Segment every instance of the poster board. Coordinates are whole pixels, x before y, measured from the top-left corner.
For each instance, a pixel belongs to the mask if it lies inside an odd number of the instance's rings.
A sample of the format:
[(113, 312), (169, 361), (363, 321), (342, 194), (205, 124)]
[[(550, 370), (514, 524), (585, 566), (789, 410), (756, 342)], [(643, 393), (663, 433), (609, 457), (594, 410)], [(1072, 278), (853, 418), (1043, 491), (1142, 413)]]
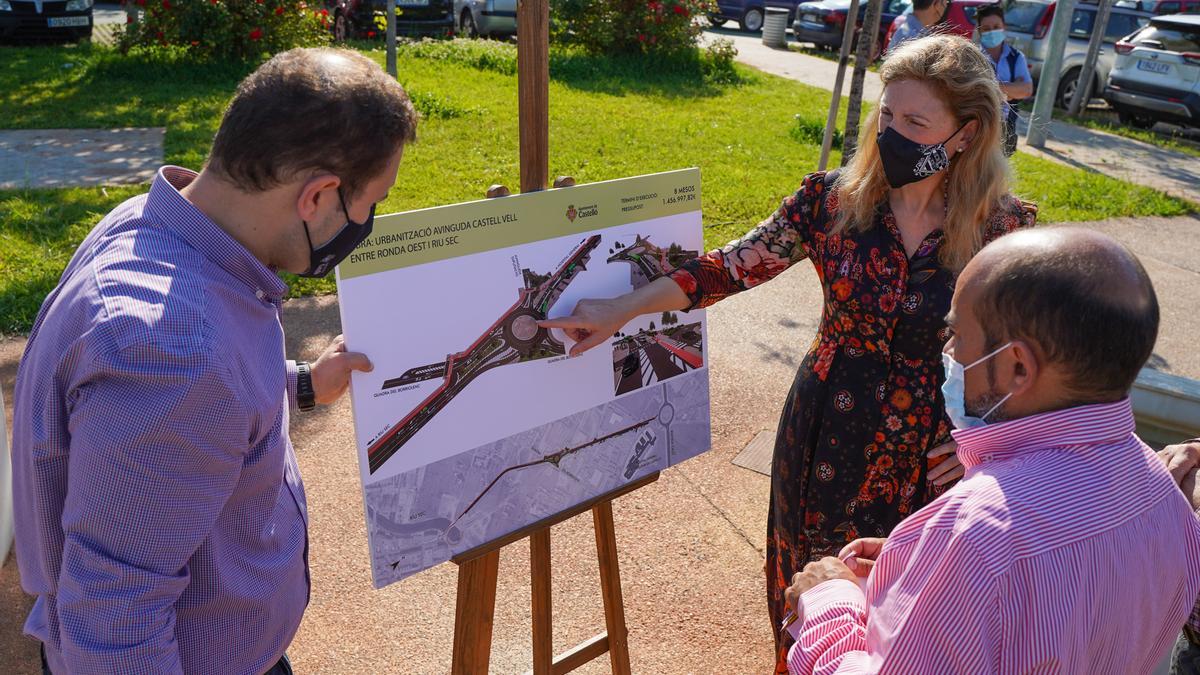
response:
[(575, 358), (566, 356), (573, 342), (561, 331), (539, 327), (537, 320), (568, 315), (580, 299), (614, 297), (650, 282), (702, 250), (699, 170), (691, 169), (377, 217), (372, 235), (337, 270), (342, 327), (348, 350), (365, 352), (376, 367), (372, 373), (353, 373), (351, 395), (374, 582), (380, 588), (709, 449), (710, 443), (706, 326), (703, 310), (640, 316), (621, 329), (613, 339)]

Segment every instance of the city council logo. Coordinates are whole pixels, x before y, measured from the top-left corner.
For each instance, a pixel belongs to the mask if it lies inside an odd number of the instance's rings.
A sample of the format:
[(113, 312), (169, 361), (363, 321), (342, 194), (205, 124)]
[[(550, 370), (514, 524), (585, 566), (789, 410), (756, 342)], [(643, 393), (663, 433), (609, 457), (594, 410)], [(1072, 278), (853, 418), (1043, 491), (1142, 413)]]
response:
[(574, 205), (570, 205), (567, 210), (566, 215), (569, 221), (573, 222), (576, 218), (577, 212)]

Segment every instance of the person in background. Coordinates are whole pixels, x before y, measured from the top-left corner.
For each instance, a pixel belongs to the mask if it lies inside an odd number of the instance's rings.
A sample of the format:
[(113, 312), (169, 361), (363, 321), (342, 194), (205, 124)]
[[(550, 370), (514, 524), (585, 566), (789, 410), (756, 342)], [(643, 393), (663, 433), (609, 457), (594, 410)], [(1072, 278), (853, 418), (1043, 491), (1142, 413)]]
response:
[(906, 42), (935, 32), (937, 26), (944, 21), (949, 7), (949, 0), (914, 0), (911, 12), (902, 14), (894, 19), (891, 37), (887, 47), (888, 54)]
[(1032, 80), (1025, 55), (1006, 42), (1006, 26), (1003, 7), (998, 3), (981, 7), (976, 14), (981, 46), (992, 62), (1001, 90), (1005, 97), (1004, 112), (1005, 125), (1004, 134), (1004, 151), (1006, 156), (1010, 156), (1015, 152), (1017, 144), (1017, 103), (1033, 95)]
[[(1080, 227), (1016, 231), (983, 248), (959, 275), (947, 321), (952, 331), (943, 356), (947, 378), (941, 389), (966, 474), (951, 490), (901, 523), (886, 539), (863, 539), (797, 573), (787, 595), (801, 619), (788, 663), (792, 673), (1075, 673), (1093, 675), (1149, 673), (1165, 658), (1200, 594), (1200, 522), (1162, 461), (1137, 437), (1129, 392), (1156, 341), (1160, 312), (1151, 280), (1133, 253), (1109, 237)], [(855, 579), (867, 575), (865, 594)]]
[(347, 352), (340, 335), (311, 366), (286, 359), (280, 314), (287, 287), (276, 270), (312, 277), (325, 276), (371, 232), (375, 206), (394, 185), (404, 146), (415, 139), (417, 115), (401, 85), (358, 51), (298, 48), (275, 56), (242, 81), (222, 120), (208, 162), (199, 173), (180, 167), (162, 167), (147, 194), (129, 199), (103, 218), (78, 248), (53, 292), (43, 302), (18, 370), (14, 399), (13, 452), (17, 555), (23, 589), (37, 597), (24, 632), (42, 644), (42, 671), (64, 674), (187, 673), (191, 675), (286, 675), (292, 671), (285, 654), (309, 600), (307, 502), (289, 432), (290, 415), (337, 400), (347, 389), (351, 371), (372, 369), (366, 355)]

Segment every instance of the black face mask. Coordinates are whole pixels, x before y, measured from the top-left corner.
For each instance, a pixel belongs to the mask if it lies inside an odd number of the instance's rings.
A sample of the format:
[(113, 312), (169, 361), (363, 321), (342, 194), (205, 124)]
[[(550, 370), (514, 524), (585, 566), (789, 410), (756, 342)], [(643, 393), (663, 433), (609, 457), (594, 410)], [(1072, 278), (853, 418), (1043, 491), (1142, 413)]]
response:
[(338, 194), (343, 210), (348, 219), (346, 225), (330, 240), (318, 248), (314, 248), (312, 242), (307, 223), (302, 221), (310, 249), (310, 264), (306, 271), (298, 276), (315, 278), (327, 276), (332, 269), (343, 260), (363, 241), (372, 233), (376, 205), (372, 205), (368, 219), (360, 224), (349, 219), (349, 214), (339, 186)]
[(951, 162), (945, 147), (946, 143), (964, 128), (965, 124), (943, 142), (930, 145), (923, 145), (909, 139), (896, 131), (890, 126), (877, 136), (877, 143), (883, 168), (889, 185), (893, 188), (899, 188), (933, 175), (947, 168)]

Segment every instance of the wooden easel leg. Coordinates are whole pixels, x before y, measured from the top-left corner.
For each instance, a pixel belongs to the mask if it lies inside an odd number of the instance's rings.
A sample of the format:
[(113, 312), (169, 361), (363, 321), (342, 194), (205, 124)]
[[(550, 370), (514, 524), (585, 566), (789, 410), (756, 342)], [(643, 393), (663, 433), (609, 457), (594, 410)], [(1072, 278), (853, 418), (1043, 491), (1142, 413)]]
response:
[(547, 527), (530, 534), (531, 560), (532, 614), (532, 634), (533, 644), (532, 663), (534, 675), (551, 675), (554, 657), (552, 628), (551, 559), (550, 528)]
[(604, 607), (612, 672), (616, 675), (629, 675), (631, 671), (624, 612), (613, 516), (611, 501), (604, 501), (593, 506), (593, 514), (599, 564), (601, 585)]
[(488, 672), (493, 626), (498, 573), (499, 553), (498, 549), (461, 563), (459, 573), (452, 667), (452, 675), (480, 675)]

